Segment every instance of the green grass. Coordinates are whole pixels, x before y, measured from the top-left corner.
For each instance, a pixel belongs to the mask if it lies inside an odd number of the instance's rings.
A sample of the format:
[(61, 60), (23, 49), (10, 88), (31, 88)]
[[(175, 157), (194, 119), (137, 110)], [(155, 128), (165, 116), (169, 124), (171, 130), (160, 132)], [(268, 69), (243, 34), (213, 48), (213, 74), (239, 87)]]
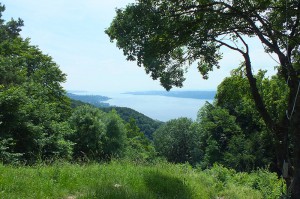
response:
[(57, 198), (76, 199), (89, 198), (142, 199), (149, 199), (160, 198), (164, 199), (173, 198), (183, 199), (204, 198), (251, 198), (255, 199), (264, 198), (279, 198), (281, 191), (281, 181), (276, 178), (276, 175), (263, 171), (259, 171), (251, 174), (241, 173), (237, 173), (231, 170), (218, 166), (206, 171), (200, 171), (196, 169), (192, 169), (189, 165), (178, 165), (167, 163), (159, 163), (155, 165), (137, 165), (133, 163), (123, 162), (112, 162), (108, 164), (96, 164), (82, 165), (63, 163), (57, 163), (51, 166), (44, 166), (46, 165), (27, 167), (23, 166), (17, 167), (0, 165), (0, 198), (18, 199), (35, 198)]

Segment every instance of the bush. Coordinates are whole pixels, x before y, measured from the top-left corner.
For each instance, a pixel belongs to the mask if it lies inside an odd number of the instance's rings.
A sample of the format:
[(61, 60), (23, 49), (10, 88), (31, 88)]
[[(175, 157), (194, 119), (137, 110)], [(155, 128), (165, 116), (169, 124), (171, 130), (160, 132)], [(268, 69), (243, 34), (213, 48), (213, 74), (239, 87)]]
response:
[(205, 170), (206, 175), (211, 177), (214, 185), (220, 196), (224, 196), (226, 198), (230, 195), (232, 196), (229, 198), (244, 198), (240, 195), (251, 191), (253, 198), (276, 199), (280, 197), (284, 191), (285, 188), (283, 179), (278, 179), (276, 173), (271, 173), (266, 170), (260, 170), (254, 171), (250, 173), (240, 172), (236, 172), (235, 170), (226, 168), (220, 165), (215, 164), (211, 169)]
[(15, 144), (11, 138), (7, 138), (9, 139), (0, 139), (0, 163), (7, 164), (14, 164), (19, 162), (19, 158), (23, 155), (20, 153), (14, 153), (11, 149)]

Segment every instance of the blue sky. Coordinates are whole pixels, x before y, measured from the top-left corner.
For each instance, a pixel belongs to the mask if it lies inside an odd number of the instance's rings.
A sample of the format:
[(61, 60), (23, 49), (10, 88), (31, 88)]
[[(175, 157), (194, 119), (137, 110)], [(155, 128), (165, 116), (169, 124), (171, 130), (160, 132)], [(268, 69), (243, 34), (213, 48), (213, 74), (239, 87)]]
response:
[[(0, 2), (6, 6), (6, 10), (3, 15), (4, 19), (16, 18), (20, 18), (24, 20), (26, 26), (23, 27), (22, 36), (31, 38), (31, 43), (38, 46), (45, 54), (49, 54), (60, 67), (63, 72), (67, 74), (67, 82), (63, 84), (64, 88), (68, 90), (78, 90), (96, 92), (120, 92), (150, 90), (163, 90), (158, 81), (154, 81), (144, 72), (143, 68), (138, 68), (135, 62), (128, 62), (123, 55), (121, 50), (117, 49), (114, 43), (110, 43), (108, 36), (103, 32), (109, 25), (115, 15), (115, 8), (121, 8), (130, 3), (135, 2), (132, 0), (111, 0), (107, 1), (101, 0), (2, 0)], [(185, 81), (184, 86), (181, 90), (216, 90), (217, 86), (225, 77), (229, 75), (230, 71), (238, 66), (240, 62), (240, 56), (235, 53), (225, 49), (223, 49), (224, 57), (221, 63), (221, 69), (211, 72), (209, 80), (203, 80), (197, 70), (195, 66), (191, 66), (186, 76), (187, 80)], [(268, 55), (264, 53), (260, 43), (251, 38), (250, 43), (251, 54), (253, 58), (252, 63), (258, 67), (271, 70), (276, 64)]]

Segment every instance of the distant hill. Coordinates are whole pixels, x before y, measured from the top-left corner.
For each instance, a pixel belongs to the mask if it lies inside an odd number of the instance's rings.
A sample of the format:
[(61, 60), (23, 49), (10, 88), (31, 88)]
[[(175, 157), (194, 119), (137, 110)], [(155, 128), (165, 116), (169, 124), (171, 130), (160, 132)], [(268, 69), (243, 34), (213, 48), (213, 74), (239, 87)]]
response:
[[(122, 107), (97, 107), (100, 108), (102, 111), (107, 112), (108, 112), (112, 110), (113, 109), (115, 109), (120, 116), (125, 122), (129, 122), (129, 120), (131, 117), (135, 119), (137, 124), (137, 125), (144, 134), (150, 139), (152, 139), (152, 135), (159, 127), (163, 122), (155, 120), (152, 119), (152, 118), (145, 116), (145, 115), (130, 108)], [(79, 101), (81, 100), (75, 100), (71, 98), (71, 104), (72, 108), (76, 108), (76, 107), (84, 105), (90, 103)]]
[(112, 110), (113, 109), (115, 109), (120, 116), (124, 121), (129, 122), (130, 118), (134, 118), (136, 121), (137, 125), (144, 134), (150, 139), (152, 139), (152, 134), (164, 123), (162, 122), (157, 120), (153, 120), (153, 119), (141, 113), (130, 108), (124, 107), (102, 107), (100, 109), (106, 112), (108, 112)]
[(139, 92), (127, 92), (123, 94), (140, 95), (154, 95), (170, 97), (185, 98), (200, 99), (204, 99), (213, 100), (216, 94), (216, 91), (168, 91), (143, 91)]
[(110, 99), (109, 97), (98, 95), (80, 95), (71, 93), (67, 93), (67, 96), (72, 99), (75, 100), (91, 104), (97, 107), (108, 107), (109, 105), (109, 103), (105, 103), (104, 101), (106, 101)]

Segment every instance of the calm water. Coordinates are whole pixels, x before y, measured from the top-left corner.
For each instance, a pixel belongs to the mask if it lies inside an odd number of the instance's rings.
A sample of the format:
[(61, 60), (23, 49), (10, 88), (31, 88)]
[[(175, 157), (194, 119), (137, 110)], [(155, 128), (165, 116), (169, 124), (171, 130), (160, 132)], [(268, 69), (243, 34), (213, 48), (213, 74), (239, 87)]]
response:
[(116, 94), (108, 94), (103, 93), (100, 95), (104, 95), (113, 98), (107, 101), (111, 106), (112, 105), (123, 107), (127, 107), (131, 108), (148, 116), (148, 117), (162, 121), (166, 121), (177, 118), (182, 117), (186, 117), (191, 118), (194, 120), (196, 119), (198, 110), (204, 105), (205, 101), (213, 102), (210, 100), (203, 100), (183, 98), (169, 97), (160, 96), (144, 95)]

